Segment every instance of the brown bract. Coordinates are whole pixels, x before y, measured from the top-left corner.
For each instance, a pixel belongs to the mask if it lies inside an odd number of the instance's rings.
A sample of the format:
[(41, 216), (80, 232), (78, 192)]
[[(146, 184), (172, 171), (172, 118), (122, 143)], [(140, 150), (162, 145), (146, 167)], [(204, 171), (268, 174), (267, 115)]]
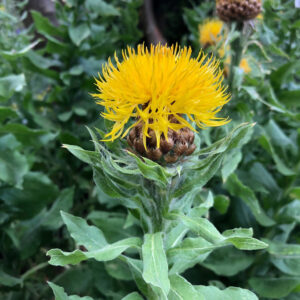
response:
[[(142, 124), (141, 123), (131, 129), (127, 138), (128, 143), (132, 151), (137, 154), (150, 159), (154, 161), (159, 161), (169, 163), (175, 163), (181, 158), (192, 154), (196, 148), (194, 141), (194, 132), (190, 129), (186, 127), (182, 128), (177, 131), (170, 129), (168, 131), (168, 136), (167, 140), (162, 134), (160, 141), (160, 145), (157, 149), (157, 144), (156, 135), (152, 129), (147, 130), (149, 135), (146, 139), (146, 144), (147, 148), (144, 147), (143, 138)], [(176, 120), (173, 119), (172, 122), (176, 123)]]
[(217, 13), (220, 19), (226, 22), (235, 21), (247, 21), (256, 18), (257, 16), (261, 11), (261, 0), (217, 0), (216, 5)]

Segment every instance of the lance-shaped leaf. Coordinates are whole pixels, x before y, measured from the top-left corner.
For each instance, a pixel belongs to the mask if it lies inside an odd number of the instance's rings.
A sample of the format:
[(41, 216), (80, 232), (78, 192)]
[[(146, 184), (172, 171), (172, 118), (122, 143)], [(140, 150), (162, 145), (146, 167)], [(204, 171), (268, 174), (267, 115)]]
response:
[(78, 245), (83, 245), (86, 249), (90, 251), (97, 250), (108, 244), (101, 230), (97, 227), (88, 225), (86, 221), (83, 219), (61, 211), (62, 218), (68, 229), (72, 237)]
[(184, 195), (193, 189), (196, 185), (200, 188), (206, 184), (214, 175), (220, 168), (223, 162), (223, 160), (226, 154), (233, 149), (242, 147), (249, 139), (252, 133), (254, 124), (245, 123), (240, 125), (235, 128), (224, 138), (216, 142), (210, 146), (203, 149), (196, 154), (200, 156), (204, 156), (205, 158), (196, 161), (186, 162), (186, 169), (190, 170), (186, 180), (181, 187), (182, 188), (176, 190), (173, 197), (180, 197)]
[(182, 214), (175, 213), (171, 215), (177, 215), (178, 219), (179, 217), (183, 223), (184, 224), (191, 230), (198, 234), (202, 237), (208, 241), (213, 243), (217, 243), (225, 239), (223, 237), (221, 234), (216, 228), (208, 219), (201, 217), (199, 217), (195, 214), (191, 215), (193, 216), (189, 216)]
[(300, 245), (296, 244), (289, 244), (273, 241), (267, 240), (265, 241), (269, 244), (269, 248), (267, 250), (271, 257), (271, 261), (279, 270), (288, 275), (296, 276), (300, 276)]
[(22, 284), (22, 279), (17, 278), (10, 275), (4, 272), (0, 269), (0, 283), (3, 287), (4, 286), (12, 287), (19, 284)]
[(196, 238), (188, 238), (184, 239), (182, 243), (178, 246), (170, 249), (167, 252), (168, 260), (172, 267), (169, 274), (182, 273), (187, 269), (192, 267), (196, 264), (205, 260), (212, 250), (219, 246), (217, 246), (211, 243), (200, 237)]
[(141, 159), (129, 151), (128, 154), (129, 154), (134, 157), (138, 168), (143, 176), (148, 179), (156, 182), (163, 186), (167, 185), (169, 181), (169, 178), (172, 177), (172, 174), (168, 173), (166, 169), (157, 163), (146, 158)]
[(144, 243), (142, 247), (143, 265), (143, 277), (145, 281), (154, 287), (159, 288), (161, 292), (163, 299), (168, 299), (167, 296), (169, 292), (170, 288), (170, 282), (168, 276), (168, 263), (163, 245), (162, 232), (151, 234), (146, 234), (145, 237)]
[(194, 299), (201, 300), (206, 300), (202, 294), (198, 291), (197, 291), (195, 287), (182, 277), (178, 275), (173, 275), (171, 276), (170, 277), (170, 281), (171, 285), (170, 292), (168, 298), (170, 300), (190, 300)]
[(290, 169), (284, 162), (279, 155), (278, 156), (272, 144), (271, 143), (270, 138), (266, 135), (262, 135), (259, 140), (259, 141), (263, 148), (265, 148), (267, 152), (271, 155), (276, 165), (277, 169), (282, 175), (289, 176), (295, 175), (295, 174), (294, 170)]
[(240, 299), (247, 300), (258, 300), (257, 296), (255, 294), (248, 290), (235, 287), (230, 287), (224, 290), (221, 290), (216, 287), (212, 286), (195, 286), (196, 290), (199, 292), (203, 295), (205, 299), (210, 300), (242, 300)]
[(275, 224), (275, 223), (264, 211), (261, 207), (253, 191), (248, 187), (243, 184), (239, 179), (236, 174), (231, 174), (225, 184), (225, 186), (231, 195), (238, 197), (239, 197), (245, 202), (252, 212), (258, 222), (263, 226), (271, 226)]
[(292, 292), (297, 292), (300, 288), (300, 276), (294, 277), (290, 277), (286, 276), (284, 277), (256, 277), (249, 279), (249, 283), (252, 289), (261, 297), (269, 299), (282, 299), (287, 296)]
[(215, 274), (228, 277), (233, 276), (246, 269), (253, 263), (255, 259), (255, 255), (250, 255), (233, 247), (223, 247), (214, 250), (205, 261), (200, 263), (203, 266), (208, 269), (212, 270)]
[(252, 237), (253, 233), (253, 231), (250, 227), (250, 229), (238, 228), (239, 229), (228, 230), (224, 232), (223, 231), (223, 236), (225, 239), (224, 241), (225, 243), (234, 245), (237, 249), (244, 250), (257, 250), (267, 248), (268, 246), (267, 244)]
[(149, 299), (156, 299), (154, 298), (158, 296), (157, 295), (150, 285), (148, 285), (145, 281), (143, 277), (143, 263), (141, 260), (130, 258), (126, 256), (121, 255), (119, 258), (123, 261), (127, 263), (130, 269), (135, 282), (137, 285), (140, 291)]
[(75, 295), (69, 296), (66, 294), (63, 288), (51, 282), (48, 282), (48, 283), (52, 290), (54, 294), (55, 298), (55, 300), (93, 300), (93, 298), (87, 296), (85, 297), (80, 297)]
[(192, 210), (189, 215), (185, 215), (180, 213), (171, 213), (170, 215), (177, 218), (192, 231), (198, 234), (203, 238), (209, 242), (215, 245), (220, 246), (224, 246), (230, 244), (234, 245), (237, 248), (243, 250), (254, 250), (263, 249), (267, 247), (268, 245), (252, 237), (253, 233), (252, 229), (246, 229), (240, 228), (238, 229), (228, 230), (221, 234), (215, 226), (207, 219), (202, 217), (202, 211), (196, 208)]
[(0, 54), (3, 58), (7, 60), (14, 59), (18, 58), (25, 55), (38, 44), (41, 40), (39, 39), (28, 45), (22, 49), (19, 50), (13, 49), (9, 51), (6, 51), (0, 50)]
[(85, 252), (78, 249), (72, 252), (64, 252), (59, 249), (52, 249), (47, 252), (47, 255), (51, 257), (49, 263), (50, 264), (60, 266), (64, 266), (70, 264), (76, 265), (80, 262), (88, 259), (93, 258), (98, 261), (109, 261), (114, 259), (118, 257), (123, 252), (129, 248), (139, 248), (141, 245), (141, 240), (138, 238), (130, 238), (111, 244), (109, 244), (98, 250), (90, 251)]

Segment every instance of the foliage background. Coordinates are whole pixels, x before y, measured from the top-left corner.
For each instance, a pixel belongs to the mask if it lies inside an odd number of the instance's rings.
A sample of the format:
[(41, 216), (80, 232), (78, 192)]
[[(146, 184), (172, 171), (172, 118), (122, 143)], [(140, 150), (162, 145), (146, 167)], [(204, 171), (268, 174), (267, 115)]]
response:
[[(104, 130), (107, 125), (98, 117), (100, 110), (88, 94), (94, 90), (93, 78), (101, 69), (101, 64), (116, 51), (118, 55), (128, 45), (134, 46), (143, 40), (139, 19), (142, 0), (121, 1), (68, 0), (56, 3), (56, 15), (60, 27), (54, 26), (38, 12), (26, 12), (26, 2), (4, 1), (0, 10), (0, 238), (0, 299), (54, 299), (46, 281), (50, 281), (65, 288), (67, 294), (88, 295), (97, 299), (120, 299), (136, 288), (127, 265), (115, 261), (104, 263), (89, 261), (74, 267), (55, 268), (47, 264), (46, 252), (51, 248), (74, 249), (74, 243), (63, 224), (59, 211), (62, 210), (87, 219), (90, 224), (100, 227), (111, 242), (133, 235), (141, 234), (136, 226), (124, 229), (128, 212), (120, 206), (119, 200), (104, 194), (93, 182), (91, 168), (70, 155), (61, 145), (66, 144), (78, 145), (85, 149), (93, 149), (86, 125)], [(241, 122), (256, 122), (253, 133), (246, 146), (226, 154), (222, 169), (204, 188), (200, 198), (205, 199), (209, 191), (214, 199), (214, 207), (208, 217), (220, 231), (238, 227), (253, 227), (255, 236), (270, 244), (266, 250), (245, 253), (230, 247), (214, 251), (207, 259), (185, 272), (184, 277), (194, 284), (214, 285), (220, 288), (235, 286), (251, 289), (262, 299), (277, 299), (294, 300), (300, 297), (299, 223), (300, 219), (300, 156), (299, 151), (300, 49), (299, 24), (300, 10), (294, 8), (294, 0), (264, 0), (263, 20), (257, 20), (245, 54), (253, 71), (246, 75), (238, 69), (237, 90), (224, 113), (233, 119), (226, 127), (199, 132), (201, 147), (209, 146)], [(169, 41), (180, 41), (182, 45), (192, 45), (196, 54), (199, 49), (198, 24), (214, 14), (214, 1), (178, 2), (175, 10), (169, 11), (167, 2), (161, 11), (167, 16), (162, 31)], [(33, 24), (27, 28), (21, 24), (28, 13), (32, 14)], [(180, 32), (174, 29), (177, 18), (182, 26)], [(234, 38), (235, 32), (230, 32), (228, 39)]]

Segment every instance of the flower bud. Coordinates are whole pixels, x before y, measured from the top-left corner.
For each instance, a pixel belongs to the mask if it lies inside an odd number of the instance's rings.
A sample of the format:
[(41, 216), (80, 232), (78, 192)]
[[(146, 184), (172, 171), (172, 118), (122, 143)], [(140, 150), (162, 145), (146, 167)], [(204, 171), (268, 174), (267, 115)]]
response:
[(235, 21), (247, 21), (256, 18), (257, 16), (261, 11), (261, 7), (262, 5), (261, 0), (216, 0), (216, 5), (217, 13), (220, 19), (226, 22)]
[[(128, 144), (131, 150), (138, 155), (146, 157), (154, 161), (159, 161), (169, 163), (173, 163), (177, 161), (184, 156), (191, 155), (197, 147), (193, 144), (194, 140), (194, 134), (192, 130), (186, 127), (176, 131), (169, 129), (168, 134), (168, 139), (166, 139), (163, 134), (160, 138), (160, 145), (157, 149), (156, 137), (152, 129), (147, 130), (149, 135), (146, 139), (146, 144), (147, 148), (145, 148), (143, 140), (143, 133), (140, 129), (140, 124), (131, 129), (127, 137)], [(174, 124), (176, 120), (172, 120)]]

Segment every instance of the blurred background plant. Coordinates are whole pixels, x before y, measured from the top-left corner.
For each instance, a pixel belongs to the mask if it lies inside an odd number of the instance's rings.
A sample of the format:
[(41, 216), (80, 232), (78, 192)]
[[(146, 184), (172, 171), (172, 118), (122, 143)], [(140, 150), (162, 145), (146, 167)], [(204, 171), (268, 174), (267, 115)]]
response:
[[(88, 220), (110, 237), (110, 242), (116, 241), (128, 234), (138, 234), (138, 229), (133, 227), (134, 232), (124, 230), (127, 214), (116, 197), (109, 197), (92, 183), (92, 169), (67, 153), (61, 144), (72, 144), (87, 149), (94, 149), (85, 125), (102, 129), (107, 126), (99, 116), (100, 111), (88, 93), (96, 91), (92, 81), (107, 58), (129, 45), (134, 46), (144, 38), (139, 25), (140, 10), (143, 4), (141, 0), (114, 1), (90, 0), (55, 1), (55, 21), (50, 21), (38, 11), (29, 11), (27, 1), (1, 1), (0, 12), (0, 251), (0, 299), (53, 299), (52, 293), (46, 283), (47, 280), (64, 287), (68, 294), (89, 295), (97, 299), (120, 299), (135, 288), (128, 268), (125, 264), (112, 262), (104, 263), (87, 262), (75, 267), (53, 268), (47, 264), (46, 252), (51, 248), (74, 249), (74, 244), (63, 226), (59, 210), (69, 211)], [(209, 146), (242, 122), (256, 122), (253, 134), (245, 147), (234, 149), (226, 154), (221, 171), (205, 185), (204, 192), (212, 195), (215, 204), (208, 217), (219, 230), (240, 227), (252, 227), (256, 237), (268, 243), (270, 247), (259, 252), (242, 252), (232, 247), (214, 251), (207, 259), (182, 274), (193, 284), (213, 285), (218, 287), (235, 286), (251, 289), (262, 299), (297, 300), (300, 296), (299, 224), (300, 206), (299, 102), (300, 98), (300, 10), (295, 8), (293, 0), (264, 0), (262, 15), (255, 20), (243, 50), (243, 57), (248, 63), (236, 66), (233, 98), (223, 112), (232, 118), (232, 122), (223, 128), (205, 130), (199, 133), (201, 147)], [(166, 40), (192, 46), (196, 54), (204, 46), (200, 44), (199, 28), (207, 19), (216, 18), (214, 1), (154, 1), (154, 14), (161, 32)], [(205, 52), (220, 56), (225, 70), (234, 52), (226, 47), (240, 36), (240, 31), (223, 23), (220, 41), (205, 48)]]

